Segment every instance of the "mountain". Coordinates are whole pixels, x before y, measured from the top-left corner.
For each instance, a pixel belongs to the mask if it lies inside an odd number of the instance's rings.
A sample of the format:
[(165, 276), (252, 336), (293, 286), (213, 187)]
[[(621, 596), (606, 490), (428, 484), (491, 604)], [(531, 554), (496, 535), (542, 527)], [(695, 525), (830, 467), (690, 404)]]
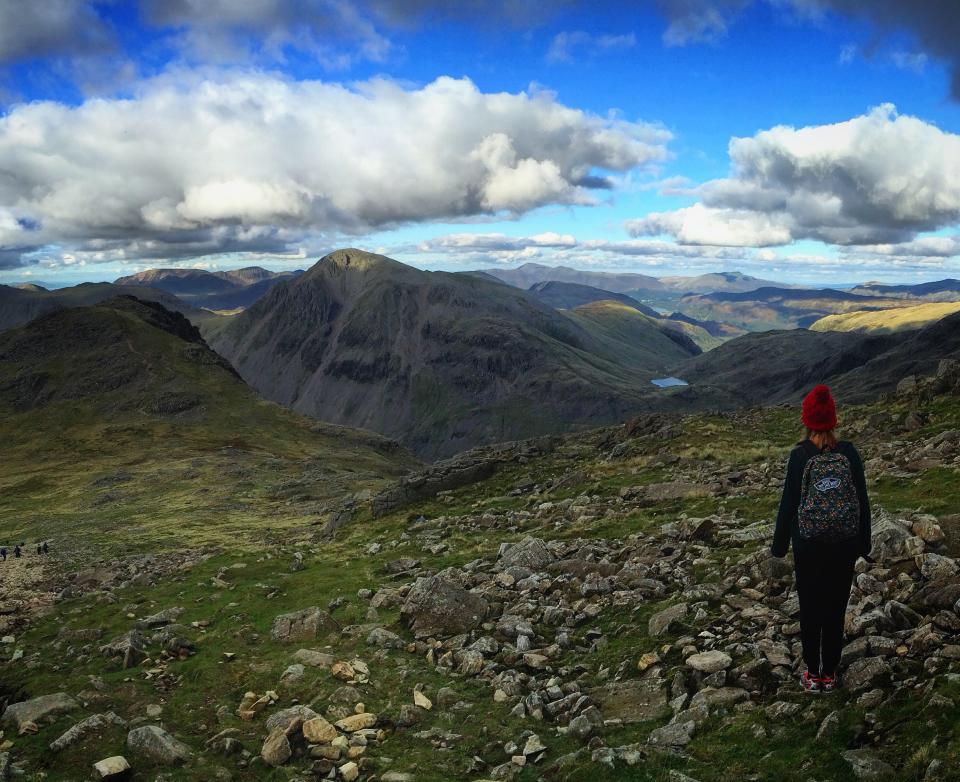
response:
[(667, 289), (684, 293), (743, 292), (753, 291), (765, 287), (798, 288), (803, 286), (787, 285), (746, 275), (738, 271), (728, 272), (710, 273), (697, 276), (679, 276), (663, 277), (659, 280)]
[(674, 312), (668, 316), (671, 320), (683, 322), (687, 323), (702, 329), (710, 335), (722, 339), (727, 339), (743, 335), (748, 332), (746, 330), (729, 324), (716, 321), (705, 321), (690, 317), (690, 316), (680, 312)]
[(217, 272), (195, 269), (152, 269), (116, 279), (115, 284), (125, 286), (146, 286), (171, 293), (194, 306), (214, 310), (228, 310), (247, 307), (280, 282), (294, 278), (302, 272), (274, 272), (258, 267), (249, 267), (241, 269)]
[(932, 302), (883, 310), (858, 311), (842, 314), (825, 316), (812, 324), (809, 329), (816, 331), (851, 331), (875, 333), (889, 333), (917, 329), (937, 321), (960, 310), (960, 302)]
[(649, 349), (631, 348), (619, 342), (610, 328), (587, 316), (572, 318), (541, 303), (525, 291), (471, 275), (421, 271), (385, 257), (350, 249), (333, 252), (296, 280), (277, 287), (210, 337), (212, 345), (232, 362), (251, 385), (267, 397), (319, 419), (367, 428), (399, 439), (425, 458), (445, 456), (476, 444), (557, 431), (591, 423), (621, 420), (645, 405), (655, 392), (649, 382), (669, 365), (697, 350), (692, 345), (681, 345), (646, 318), (629, 326), (632, 340), (642, 331)]
[(635, 273), (618, 273), (586, 271), (563, 266), (552, 266), (534, 263), (527, 263), (515, 269), (492, 268), (477, 272), (498, 278), (516, 287), (529, 288), (535, 284), (548, 282), (569, 283), (593, 287), (619, 293), (635, 292), (641, 298), (659, 293), (681, 293), (739, 292), (752, 291), (764, 287), (799, 288), (804, 286), (786, 285), (746, 275), (738, 271), (711, 273), (695, 276), (670, 276), (661, 278)]
[(638, 311), (650, 317), (659, 318), (659, 313), (655, 310), (642, 304), (634, 298), (619, 293), (590, 286), (575, 283), (555, 281), (546, 281), (533, 284), (528, 290), (532, 296), (547, 305), (557, 309), (572, 309), (581, 305), (601, 301), (614, 301)]
[(713, 396), (720, 406), (768, 405), (797, 400), (814, 385), (823, 382), (833, 386), (844, 402), (866, 402), (874, 399), (881, 393), (893, 390), (901, 379), (911, 374), (934, 374), (941, 359), (960, 357), (960, 312), (918, 330), (891, 334), (866, 334), (853, 332), (796, 330), (753, 333), (731, 340), (708, 353), (685, 360), (672, 368), (670, 373), (700, 388), (703, 397)]
[(109, 299), (126, 295), (158, 303), (169, 310), (183, 314), (194, 323), (209, 322), (219, 317), (213, 313), (193, 307), (167, 292), (147, 287), (119, 285), (110, 283), (83, 283), (75, 286), (51, 290), (8, 286), (0, 285), (0, 331), (25, 323), (45, 313), (76, 307), (90, 306)]
[(868, 283), (853, 288), (852, 292), (861, 295), (879, 297), (914, 299), (943, 302), (952, 301), (960, 301), (960, 280), (949, 278), (942, 280), (916, 284), (894, 285), (889, 285), (878, 283)]
[(552, 281), (590, 286), (618, 293), (639, 289), (655, 291), (665, 288), (657, 278), (635, 273), (616, 273), (584, 271), (564, 266), (551, 266), (535, 263), (527, 263), (515, 269), (492, 268), (479, 271), (483, 274), (490, 275), (519, 288), (528, 289), (534, 284)]
[(720, 321), (750, 331), (807, 327), (825, 315), (851, 312), (859, 310), (886, 309), (903, 305), (902, 301), (889, 298), (862, 296), (851, 292), (829, 289), (794, 289), (767, 287), (745, 292), (722, 292), (682, 296), (677, 307), (683, 314), (701, 321)]
[[(587, 328), (602, 321), (604, 330), (608, 330), (612, 325), (609, 321), (613, 318), (625, 318), (624, 308), (629, 308), (646, 316), (649, 320), (645, 321), (634, 319), (634, 325), (643, 322), (648, 329), (652, 325), (695, 354), (700, 351), (712, 349), (722, 341), (709, 333), (693, 321), (664, 317), (656, 310), (643, 304), (632, 297), (593, 287), (571, 283), (549, 281), (535, 284), (528, 290), (532, 296), (554, 308), (574, 311), (565, 313), (571, 316), (588, 305), (604, 303), (621, 305), (617, 307), (593, 307), (584, 311), (595, 316), (579, 320)], [(602, 311), (605, 315), (598, 320), (597, 313)], [(624, 330), (624, 339), (628, 339)]]
[(403, 448), (375, 434), (318, 423), (257, 397), (227, 362), (208, 347), (193, 323), (155, 303), (121, 296), (92, 306), (51, 311), (24, 325), (0, 333), (0, 464), (0, 512), (11, 535), (23, 524), (36, 523), (58, 538), (74, 523), (124, 526), (132, 535), (140, 524), (143, 545), (160, 536), (175, 536), (183, 546), (194, 536), (229, 538), (253, 499), (272, 508), (278, 528), (302, 521), (304, 512), (317, 512), (319, 502), (402, 474), (416, 463)]

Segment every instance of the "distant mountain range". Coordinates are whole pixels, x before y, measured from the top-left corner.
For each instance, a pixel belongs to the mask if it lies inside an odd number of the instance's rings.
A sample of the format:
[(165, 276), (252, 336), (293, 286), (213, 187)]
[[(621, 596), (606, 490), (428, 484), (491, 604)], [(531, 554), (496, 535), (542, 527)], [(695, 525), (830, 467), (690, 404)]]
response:
[(247, 267), (241, 269), (217, 272), (195, 269), (154, 269), (119, 278), (114, 282), (118, 286), (143, 286), (167, 292), (194, 306), (214, 310), (229, 310), (248, 307), (279, 282), (294, 279), (302, 271), (284, 272), (274, 272), (258, 267)]
[(918, 299), (943, 302), (960, 300), (960, 280), (949, 278), (943, 280), (907, 285), (889, 285), (878, 283), (869, 283), (854, 287), (851, 292), (861, 295), (879, 297)]
[(749, 331), (791, 328), (805, 328), (827, 315), (867, 310), (879, 310), (909, 304), (908, 300), (861, 295), (848, 291), (828, 289), (790, 289), (775, 287), (763, 287), (751, 291), (733, 292), (719, 292), (685, 295), (679, 300), (678, 307), (684, 314), (702, 321), (716, 321)]
[(688, 337), (669, 332), (634, 308), (620, 305), (616, 311), (576, 310), (569, 317), (524, 291), (471, 275), (421, 271), (385, 257), (350, 249), (331, 253), (290, 284), (277, 287), (210, 337), (212, 345), (232, 362), (248, 382), (267, 397), (323, 420), (364, 427), (398, 438), (423, 457), (449, 455), (472, 445), (619, 420), (648, 405), (656, 391), (649, 382), (669, 365), (700, 351)]
[(585, 271), (563, 266), (551, 266), (534, 263), (527, 263), (515, 269), (489, 268), (476, 272), (494, 277), (517, 287), (528, 288), (536, 284), (550, 282), (573, 283), (619, 293), (630, 293), (652, 295), (670, 293), (701, 293), (719, 291), (748, 291), (767, 286), (777, 286), (787, 288), (798, 287), (752, 277), (736, 271), (732, 272), (711, 273), (697, 276), (675, 276), (659, 278), (641, 274)]

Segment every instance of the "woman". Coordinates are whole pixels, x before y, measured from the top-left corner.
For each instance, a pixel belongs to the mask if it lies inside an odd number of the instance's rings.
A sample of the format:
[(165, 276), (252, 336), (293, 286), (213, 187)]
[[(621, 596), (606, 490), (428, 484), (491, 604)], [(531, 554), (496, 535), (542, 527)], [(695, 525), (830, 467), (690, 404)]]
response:
[(868, 555), (871, 548), (871, 518), (862, 460), (852, 443), (838, 440), (834, 432), (837, 422), (835, 403), (827, 386), (819, 385), (803, 399), (801, 420), (806, 428), (806, 438), (791, 451), (771, 549), (773, 557), (784, 557), (793, 541), (796, 588), (799, 596), (802, 649), (806, 669), (801, 677), (801, 685), (806, 692), (830, 691), (839, 686), (838, 670), (841, 654), (845, 613), (849, 598), (856, 559)]

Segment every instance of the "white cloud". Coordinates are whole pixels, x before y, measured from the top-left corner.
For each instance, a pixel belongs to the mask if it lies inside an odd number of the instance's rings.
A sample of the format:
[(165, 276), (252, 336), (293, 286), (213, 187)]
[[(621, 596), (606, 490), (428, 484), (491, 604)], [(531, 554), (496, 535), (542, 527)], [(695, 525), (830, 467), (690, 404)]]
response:
[(562, 31), (554, 36), (546, 56), (547, 62), (552, 64), (565, 63), (572, 63), (584, 56), (589, 57), (633, 47), (636, 43), (636, 39), (633, 33), (615, 35), (595, 35), (582, 31)]
[(143, 83), (133, 99), (92, 100), (75, 107), (46, 101), (16, 107), (0, 119), (0, 202), (6, 213), (0, 229), (0, 248), (8, 266), (13, 248), (59, 245), (70, 251), (96, 253), (108, 261), (124, 257), (175, 257), (247, 250), (259, 252), (290, 251), (307, 235), (355, 234), (412, 222), (523, 212), (548, 204), (591, 204), (590, 188), (605, 184), (596, 172), (622, 172), (654, 166), (665, 157), (670, 134), (659, 126), (594, 116), (561, 104), (551, 93), (484, 94), (468, 79), (441, 78), (417, 90), (383, 79), (347, 86), (319, 81), (294, 82), (258, 71), (204, 79), (187, 71)]
[(735, 246), (778, 245), (805, 238), (841, 245), (886, 244), (910, 241), (920, 233), (936, 230), (960, 222), (960, 137), (914, 117), (897, 115), (894, 106), (883, 105), (862, 116), (836, 124), (799, 128), (779, 126), (747, 138), (734, 138), (728, 147), (733, 169), (729, 178), (711, 181), (699, 188), (700, 204), (629, 221), (626, 226), (633, 236), (668, 234), (685, 244), (723, 244)]

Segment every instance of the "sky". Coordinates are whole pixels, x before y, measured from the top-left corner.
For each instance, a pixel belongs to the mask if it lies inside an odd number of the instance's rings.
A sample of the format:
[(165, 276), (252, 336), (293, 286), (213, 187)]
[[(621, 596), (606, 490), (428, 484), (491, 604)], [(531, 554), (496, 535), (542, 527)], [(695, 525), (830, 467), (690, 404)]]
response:
[(781, 282), (837, 286), (865, 281), (909, 282), (960, 276), (960, 19), (951, 0), (599, 0), (513, 1), (361, 0), (0, 0), (0, 283), (38, 282), (54, 286), (109, 279), (150, 268), (182, 266), (216, 270), (258, 265), (277, 270), (306, 268), (335, 247), (360, 246), (430, 270), (512, 267), (528, 262), (659, 275), (735, 270)]

